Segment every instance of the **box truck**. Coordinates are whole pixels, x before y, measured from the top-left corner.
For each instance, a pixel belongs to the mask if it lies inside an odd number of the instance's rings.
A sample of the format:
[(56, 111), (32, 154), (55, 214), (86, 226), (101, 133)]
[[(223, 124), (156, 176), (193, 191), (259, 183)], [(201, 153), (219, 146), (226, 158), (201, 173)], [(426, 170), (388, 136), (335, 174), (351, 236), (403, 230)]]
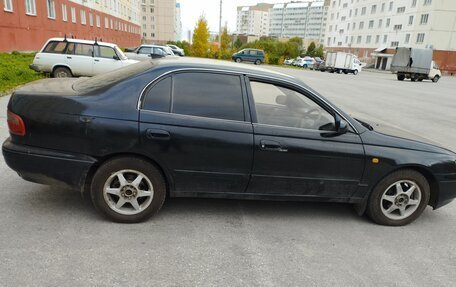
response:
[(402, 81), (405, 79), (411, 79), (411, 81), (420, 81), (427, 79), (437, 82), (442, 76), (438, 66), (433, 60), (433, 49), (422, 49), (401, 47), (397, 47), (391, 63), (391, 71), (397, 74), (397, 80)]
[(340, 52), (328, 52), (326, 56), (326, 67), (328, 71), (333, 72), (341, 73), (342, 72), (346, 74), (351, 73), (357, 75), (362, 70), (361, 63), (356, 56), (350, 53)]

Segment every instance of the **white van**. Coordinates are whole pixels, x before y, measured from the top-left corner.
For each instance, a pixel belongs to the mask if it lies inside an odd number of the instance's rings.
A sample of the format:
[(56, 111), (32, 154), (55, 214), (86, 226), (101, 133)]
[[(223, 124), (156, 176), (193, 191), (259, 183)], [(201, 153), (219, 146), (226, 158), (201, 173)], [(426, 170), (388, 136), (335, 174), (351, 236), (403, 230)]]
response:
[(115, 44), (102, 42), (75, 39), (59, 38), (50, 38), (39, 53), (37, 53), (32, 64), (29, 66), (32, 70), (49, 73), (54, 77), (63, 78), (61, 77), (91, 76), (104, 73), (139, 62), (134, 60), (129, 60)]

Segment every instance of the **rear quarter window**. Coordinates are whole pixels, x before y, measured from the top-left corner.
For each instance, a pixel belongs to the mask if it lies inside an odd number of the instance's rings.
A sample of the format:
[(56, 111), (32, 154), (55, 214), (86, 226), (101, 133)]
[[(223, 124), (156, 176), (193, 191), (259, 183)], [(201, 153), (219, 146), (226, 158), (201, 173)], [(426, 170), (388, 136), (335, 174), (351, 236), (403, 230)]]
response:
[(59, 41), (50, 41), (43, 50), (42, 52), (45, 53), (55, 53), (60, 54), (64, 53), (65, 49), (67, 45), (67, 42)]

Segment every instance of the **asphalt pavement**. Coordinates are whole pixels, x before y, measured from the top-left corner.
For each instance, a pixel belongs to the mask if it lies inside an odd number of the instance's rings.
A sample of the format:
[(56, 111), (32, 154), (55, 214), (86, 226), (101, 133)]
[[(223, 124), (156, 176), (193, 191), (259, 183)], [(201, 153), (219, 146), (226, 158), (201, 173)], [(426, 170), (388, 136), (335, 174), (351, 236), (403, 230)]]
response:
[[(97, 214), (89, 201), (76, 192), (26, 182), (7, 167), (0, 155), (0, 286), (456, 286), (456, 202), (434, 211), (429, 207), (418, 220), (405, 227), (388, 227), (376, 225), (366, 218), (357, 216), (350, 205), (341, 204), (198, 199), (168, 199), (160, 213), (149, 221), (139, 224), (118, 224), (107, 221)], [(301, 78), (309, 85), (349, 113), (393, 125), (430, 139), (456, 151), (456, 78), (443, 77), (437, 85), (431, 82), (399, 82), (390, 74), (363, 72), (358, 76), (266, 67)], [(3, 111), (0, 115), (0, 140), (7, 138), (6, 115)], [(8, 97), (1, 97), (0, 110), (5, 111)]]

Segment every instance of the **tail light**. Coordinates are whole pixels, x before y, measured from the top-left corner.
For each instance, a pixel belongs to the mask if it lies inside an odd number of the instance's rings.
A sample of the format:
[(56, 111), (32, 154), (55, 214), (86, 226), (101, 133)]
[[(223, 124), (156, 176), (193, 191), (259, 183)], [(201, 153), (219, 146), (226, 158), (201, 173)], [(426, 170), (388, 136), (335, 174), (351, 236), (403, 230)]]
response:
[(8, 111), (7, 114), (7, 121), (10, 133), (15, 135), (24, 136), (26, 133), (26, 131), (24, 123), (22, 119), (19, 115), (17, 115), (12, 112)]

